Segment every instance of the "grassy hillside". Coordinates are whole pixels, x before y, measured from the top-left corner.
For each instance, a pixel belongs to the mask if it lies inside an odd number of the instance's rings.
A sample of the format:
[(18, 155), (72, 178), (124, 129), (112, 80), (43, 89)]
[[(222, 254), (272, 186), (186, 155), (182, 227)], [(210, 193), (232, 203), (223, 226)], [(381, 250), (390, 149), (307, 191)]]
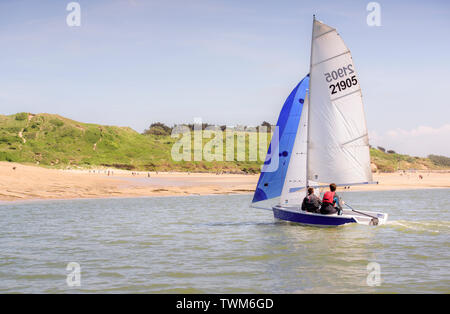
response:
[[(145, 134), (141, 134), (128, 127), (121, 127), (82, 123), (56, 115), (48, 114), (37, 114), (20, 113), (8, 116), (0, 115), (0, 161), (8, 161), (39, 164), (44, 166), (59, 167), (112, 167), (132, 170), (165, 171), (220, 172), (240, 172), (255, 173), (259, 172), (261, 161), (237, 161), (235, 154), (235, 161), (211, 162), (204, 161), (194, 162), (181, 161), (177, 162), (172, 160), (171, 155), (172, 146), (178, 140), (167, 135), (161, 135), (156, 132)], [(435, 155), (432, 159), (415, 157), (393, 153), (391, 154), (372, 148), (371, 152), (372, 162), (380, 172), (390, 172), (403, 169), (448, 169), (448, 158)], [(244, 141), (248, 148), (248, 135)], [(236, 136), (235, 147), (238, 141)], [(209, 141), (205, 139), (204, 144)]]
[(100, 166), (122, 168), (131, 170), (186, 171), (215, 172), (219, 171), (228, 172), (259, 172), (261, 162), (236, 161), (232, 162), (213, 162), (201, 161), (197, 162), (173, 161), (171, 157), (171, 146), (179, 139), (171, 137), (151, 134), (143, 135), (127, 127), (121, 127), (82, 123), (52, 114), (36, 114), (20, 113), (8, 116), (0, 115), (0, 160), (34, 163), (46, 166), (62, 167), (71, 166), (87, 167)]
[(376, 165), (378, 171), (383, 172), (393, 172), (399, 170), (436, 170), (449, 169), (450, 167), (446, 167), (438, 163), (434, 162), (428, 158), (414, 157), (408, 155), (404, 155), (395, 153), (387, 153), (375, 148), (370, 148), (371, 159), (372, 163)]

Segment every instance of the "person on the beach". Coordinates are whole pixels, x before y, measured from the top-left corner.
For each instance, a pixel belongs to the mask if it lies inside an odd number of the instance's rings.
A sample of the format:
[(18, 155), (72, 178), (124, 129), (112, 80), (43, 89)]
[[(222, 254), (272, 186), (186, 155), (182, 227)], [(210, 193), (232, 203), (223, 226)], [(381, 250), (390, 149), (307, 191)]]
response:
[(330, 183), (330, 191), (325, 192), (323, 197), (321, 209), (320, 207), (320, 213), (326, 215), (338, 213), (339, 215), (342, 211), (342, 209), (340, 197), (336, 194), (336, 184), (332, 183), (331, 185)]
[(302, 210), (305, 211), (315, 213), (320, 213), (320, 207), (322, 203), (319, 197), (317, 197), (314, 193), (314, 189), (310, 186), (307, 191), (308, 191), (308, 195), (304, 198), (302, 205)]

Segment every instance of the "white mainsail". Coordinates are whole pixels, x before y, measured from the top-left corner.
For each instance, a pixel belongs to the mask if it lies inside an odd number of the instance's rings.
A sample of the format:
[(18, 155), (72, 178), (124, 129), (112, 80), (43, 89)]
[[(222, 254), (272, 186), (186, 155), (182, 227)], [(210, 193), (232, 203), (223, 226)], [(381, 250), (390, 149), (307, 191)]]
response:
[(335, 29), (314, 19), (312, 39), (309, 103), (307, 158), (307, 180), (326, 183), (347, 184), (368, 182), (372, 181), (367, 127), (363, 108), (362, 95), (352, 58), (349, 50)]

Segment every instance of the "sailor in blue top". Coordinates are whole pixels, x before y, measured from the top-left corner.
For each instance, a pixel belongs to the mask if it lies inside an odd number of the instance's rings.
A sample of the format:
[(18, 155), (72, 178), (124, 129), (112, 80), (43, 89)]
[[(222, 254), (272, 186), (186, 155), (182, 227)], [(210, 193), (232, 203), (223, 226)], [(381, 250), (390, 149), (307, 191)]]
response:
[(336, 184), (332, 183), (331, 185), (330, 183), (330, 191), (325, 192), (323, 197), (322, 204), (320, 211), (321, 214), (326, 214), (324, 215), (339, 213), (337, 214), (342, 214), (342, 209), (340, 197), (335, 193), (336, 189)]

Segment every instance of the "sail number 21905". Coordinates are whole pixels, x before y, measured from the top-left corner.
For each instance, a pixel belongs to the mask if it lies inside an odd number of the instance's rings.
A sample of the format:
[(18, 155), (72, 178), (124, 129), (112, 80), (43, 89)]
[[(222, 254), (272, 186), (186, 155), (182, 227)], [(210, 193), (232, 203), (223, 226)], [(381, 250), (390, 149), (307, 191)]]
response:
[(333, 80), (337, 80), (346, 76), (354, 73), (353, 66), (352, 64), (348, 64), (348, 65), (338, 69), (330, 72), (331, 73), (324, 73), (326, 80), (329, 83), (333, 81)]
[[(350, 88), (358, 83), (355, 75), (350, 75), (354, 73), (353, 67), (352, 63), (348, 65), (343, 67), (332, 71), (328, 73), (324, 73), (325, 78), (328, 83), (333, 83), (328, 86), (331, 90), (331, 94), (335, 94), (345, 89)], [(346, 79), (340, 80), (338, 79), (347, 77)], [(338, 81), (334, 82), (333, 81)]]
[(349, 78), (340, 81), (335, 84), (328, 85), (331, 90), (331, 94), (335, 94), (346, 89), (356, 85), (358, 83), (355, 75), (354, 75), (350, 78)]

